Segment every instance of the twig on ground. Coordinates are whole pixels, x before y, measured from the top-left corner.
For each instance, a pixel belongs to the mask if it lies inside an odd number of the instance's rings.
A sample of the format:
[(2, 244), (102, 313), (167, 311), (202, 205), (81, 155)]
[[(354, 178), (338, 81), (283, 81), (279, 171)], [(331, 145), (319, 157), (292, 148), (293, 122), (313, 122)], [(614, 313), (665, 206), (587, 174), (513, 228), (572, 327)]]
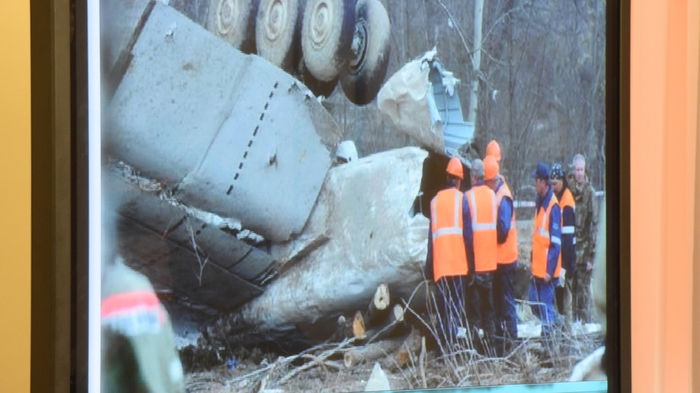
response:
[[(309, 360), (318, 362), (320, 366), (321, 366), (325, 369), (326, 367), (330, 367), (338, 369), (344, 368), (343, 367), (340, 363), (336, 361), (326, 360), (321, 360), (316, 356), (308, 354), (303, 356), (303, 358), (309, 359)], [(328, 371), (327, 369), (324, 371)]]
[(350, 338), (345, 340), (335, 347), (325, 351), (318, 356), (317, 357), (311, 356), (314, 360), (301, 366), (294, 369), (287, 374), (278, 381), (278, 384), (282, 384), (286, 382), (292, 378), (299, 373), (317, 365), (324, 363), (327, 358), (336, 353), (349, 344), (354, 341), (354, 338)]
[[(310, 355), (310, 352), (316, 351), (322, 348), (329, 347), (329, 344), (323, 344), (306, 350), (297, 354), (286, 357), (280, 357), (273, 363), (254, 371), (227, 381), (228, 384), (250, 378), (268, 371), (267, 379), (272, 373), (272, 369), (279, 365), (286, 365), (301, 357), (312, 358), (324, 361), (324, 365), (329, 365), (337, 368), (341, 368), (339, 364), (334, 364), (334, 362), (326, 361), (324, 360), (341, 350), (355, 340), (354, 338), (349, 338), (335, 345), (330, 348), (317, 357)], [(295, 374), (290, 376), (288, 374), (279, 381), (278, 384), (282, 383), (295, 375), (299, 372), (304, 371), (297, 368)], [(315, 360), (306, 364), (303, 366), (319, 364), (317, 360)], [(304, 368), (304, 370), (312, 367), (311, 366)]]
[(426, 351), (427, 353), (426, 346), (426, 342), (425, 337), (422, 337), (421, 344), (421, 352), (419, 356), (419, 364), (423, 387), (425, 389), (427, 389), (427, 382), (425, 373)]
[(390, 323), (375, 333), (372, 337), (367, 340), (366, 344), (370, 344), (375, 341), (378, 337), (380, 337), (386, 332), (397, 327), (400, 323), (403, 323), (403, 320), (399, 321), (398, 320)]
[(236, 382), (247, 379), (262, 373), (274, 367), (277, 362), (275, 362), (264, 367), (244, 375), (228, 380), (227, 383), (231, 383)]
[(272, 365), (272, 366), (269, 370), (265, 376), (261, 381), (258, 393), (260, 393), (264, 392), (266, 385), (276, 366), (278, 363), (279, 359), (278, 357), (278, 361), (275, 361)]

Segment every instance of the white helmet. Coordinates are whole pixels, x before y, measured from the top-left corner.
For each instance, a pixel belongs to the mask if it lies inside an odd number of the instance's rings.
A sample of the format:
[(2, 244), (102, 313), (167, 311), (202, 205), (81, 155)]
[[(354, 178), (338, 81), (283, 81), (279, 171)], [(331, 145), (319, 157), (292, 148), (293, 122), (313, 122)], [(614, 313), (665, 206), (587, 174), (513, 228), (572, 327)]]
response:
[(357, 150), (353, 141), (344, 141), (339, 143), (336, 152), (336, 159), (345, 160), (343, 161), (348, 163), (358, 160), (358, 155)]

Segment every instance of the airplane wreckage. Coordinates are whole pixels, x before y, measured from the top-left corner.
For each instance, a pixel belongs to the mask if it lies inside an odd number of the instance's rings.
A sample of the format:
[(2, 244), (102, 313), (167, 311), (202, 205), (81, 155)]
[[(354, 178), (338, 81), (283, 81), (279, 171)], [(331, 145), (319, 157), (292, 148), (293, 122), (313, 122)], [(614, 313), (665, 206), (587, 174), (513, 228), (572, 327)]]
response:
[[(421, 280), (427, 245), (429, 202), (441, 186), (446, 159), (472, 139), (473, 126), (464, 122), (452, 75), (443, 69), (433, 51), (407, 64), (386, 81), (390, 24), (380, 0), (312, 0), (286, 3), (261, 0), (257, 7), (256, 39), (269, 47), (244, 53), (245, 37), (234, 37), (220, 14), (199, 22), (160, 2), (107, 2), (103, 9), (122, 16), (104, 24), (109, 39), (104, 48), (105, 92), (103, 142), (105, 204), (116, 212), (116, 248), (129, 266), (147, 276), (172, 317), (177, 334), (184, 337), (208, 327), (209, 334), (241, 334), (248, 343), (278, 338), (304, 327), (320, 326), (368, 304), (383, 284), (394, 298), (408, 298)], [(354, 105), (374, 105), (416, 144), (359, 158), (315, 90), (324, 83), (339, 84)], [(334, 12), (339, 13), (343, 31), (326, 32), (317, 24), (307, 32), (307, 24), (318, 23)], [(288, 17), (294, 36), (286, 43), (275, 42), (275, 29)], [(229, 0), (211, 1), (209, 14), (242, 3)], [(309, 56), (326, 66), (336, 60), (339, 64), (316, 71)], [(324, 52), (321, 44), (335, 39), (333, 52)], [(334, 332), (316, 328), (316, 340)], [(264, 11), (276, 14), (273, 22), (266, 20)], [(294, 15), (281, 5), (296, 4)], [(304, 50), (286, 53), (296, 45)]]

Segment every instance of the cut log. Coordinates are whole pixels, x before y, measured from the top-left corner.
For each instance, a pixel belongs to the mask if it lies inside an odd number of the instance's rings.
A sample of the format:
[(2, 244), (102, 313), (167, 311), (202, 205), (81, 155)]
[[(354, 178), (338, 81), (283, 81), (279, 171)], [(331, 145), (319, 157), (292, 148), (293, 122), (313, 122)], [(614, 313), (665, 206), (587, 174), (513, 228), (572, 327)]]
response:
[(391, 317), (393, 321), (399, 322), (403, 322), (405, 313), (404, 309), (401, 305), (397, 304), (396, 303), (392, 309)]
[(392, 356), (389, 356), (400, 348), (403, 342), (403, 338), (394, 338), (371, 343), (361, 347), (353, 348), (345, 352), (343, 357), (345, 366), (348, 368), (363, 362), (373, 361), (382, 358), (389, 358)]
[(383, 324), (367, 331), (366, 335), (368, 338), (368, 342), (377, 341), (386, 338), (399, 336), (405, 333), (403, 327), (405, 327), (404, 318), (404, 310), (402, 306), (395, 304), (389, 317), (385, 320)]
[(354, 337), (358, 339), (362, 339), (366, 338), (366, 328), (363, 316), (361, 312), (357, 311), (353, 319), (352, 328), (352, 332)]
[(336, 330), (333, 334), (328, 341), (333, 342), (338, 342), (342, 341), (347, 338), (352, 337), (352, 320), (348, 320), (344, 315), (340, 315), (337, 320), (337, 325)]
[(417, 329), (413, 329), (409, 335), (405, 339), (396, 353), (394, 357), (395, 365), (402, 368), (411, 363), (416, 359), (416, 355), (421, 349), (421, 344), (423, 339)]
[(367, 326), (371, 327), (381, 323), (387, 316), (389, 310), (390, 300), (389, 284), (383, 283), (378, 286), (372, 299), (370, 302), (365, 318)]
[(337, 326), (336, 330), (328, 340), (331, 342), (339, 342), (349, 338), (353, 338), (359, 341), (363, 340), (367, 337), (367, 333), (363, 316), (361, 312), (357, 311), (352, 318), (348, 318), (343, 315), (340, 315), (337, 320)]

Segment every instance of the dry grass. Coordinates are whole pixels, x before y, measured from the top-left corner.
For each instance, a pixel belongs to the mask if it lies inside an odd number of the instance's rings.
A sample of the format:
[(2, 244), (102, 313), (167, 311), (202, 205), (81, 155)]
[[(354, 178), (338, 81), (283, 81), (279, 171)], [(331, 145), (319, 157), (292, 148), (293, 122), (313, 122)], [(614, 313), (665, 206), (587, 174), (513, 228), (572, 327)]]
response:
[[(524, 339), (516, 341), (513, 348), (501, 357), (484, 355), (475, 349), (474, 343), (469, 337), (458, 338), (451, 342), (438, 340), (441, 335), (434, 297), (428, 297), (426, 307), (427, 311), (419, 313), (407, 307), (407, 313), (413, 315), (430, 342), (434, 343), (432, 349), (424, 346), (416, 353), (412, 353), (406, 367), (391, 366), (390, 356), (379, 362), (384, 364), (393, 390), (556, 382), (567, 380), (575, 364), (601, 344), (602, 338), (594, 335), (574, 335), (563, 328), (556, 328), (551, 339)], [(353, 346), (351, 339), (338, 343), (325, 343), (288, 357), (276, 357), (269, 353), (239, 359), (236, 368), (230, 371), (226, 366), (220, 366), (206, 372), (195, 373), (187, 375), (187, 387), (192, 392), (325, 392), (363, 391), (372, 369), (374, 362), (361, 363), (348, 368), (343, 365), (342, 354)], [(518, 313), (522, 323), (534, 318), (527, 307), (521, 305)], [(468, 322), (465, 317), (463, 323), (468, 327)]]
[[(595, 335), (574, 335), (568, 327), (556, 327), (551, 338), (535, 338), (515, 340), (511, 349), (501, 357), (495, 356), (492, 347), (477, 351), (478, 337), (457, 338), (450, 342), (440, 330), (441, 323), (437, 314), (435, 297), (431, 296), (427, 301), (427, 317), (415, 314), (435, 341), (438, 348), (429, 354), (428, 378), (427, 387), (431, 388), (553, 382), (567, 380), (575, 364), (601, 345), (602, 337)], [(408, 369), (409, 385), (413, 388), (421, 387), (421, 374), (413, 364)], [(519, 305), (518, 310), (519, 321), (534, 323), (536, 319), (527, 305)], [(469, 327), (469, 322), (463, 313), (461, 326)]]
[[(575, 334), (565, 328), (556, 328), (551, 339), (534, 338), (517, 340), (512, 349), (500, 357), (485, 355), (476, 350), (471, 338), (458, 338), (454, 342), (440, 343), (439, 337), (444, 336), (437, 316), (435, 298), (428, 295), (425, 306), (418, 310), (407, 307), (416, 303), (412, 298), (404, 302), (406, 315), (432, 344), (425, 349), (409, 355), (407, 365), (401, 368), (384, 358), (380, 363), (386, 365), (385, 369), (393, 390), (558, 382), (567, 380), (575, 364), (602, 344), (602, 337), (597, 335)], [(351, 347), (349, 342), (323, 344), (291, 356), (279, 357), (274, 354), (257, 351), (241, 356), (235, 369), (230, 370), (224, 365), (206, 372), (192, 373), (187, 376), (187, 385), (191, 392), (321, 392), (363, 391), (373, 367), (373, 362), (361, 363), (348, 368), (343, 365), (342, 354)], [(531, 221), (518, 221), (520, 260), (516, 281), (524, 277), (522, 285), (516, 284), (516, 298), (526, 296), (529, 283), (529, 250), (532, 228)], [(526, 301), (518, 304), (519, 323), (537, 323)], [(427, 282), (423, 282), (413, 293), (424, 292)], [(463, 313), (462, 325), (468, 328), (469, 322)]]

